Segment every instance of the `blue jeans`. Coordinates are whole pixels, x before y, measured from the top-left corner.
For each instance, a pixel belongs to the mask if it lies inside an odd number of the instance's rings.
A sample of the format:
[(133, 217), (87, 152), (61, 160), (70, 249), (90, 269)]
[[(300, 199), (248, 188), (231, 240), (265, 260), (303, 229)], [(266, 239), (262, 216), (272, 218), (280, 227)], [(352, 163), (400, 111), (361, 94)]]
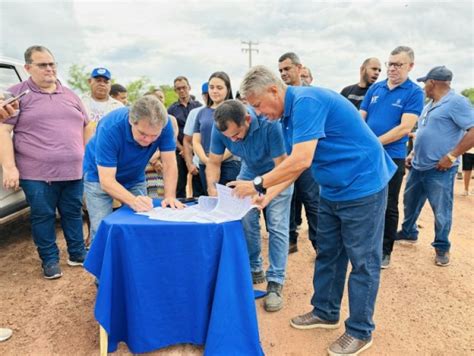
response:
[(404, 237), (415, 239), (419, 238), (416, 222), (423, 207), (427, 199), (434, 213), (435, 221), (435, 239), (431, 246), (445, 252), (450, 250), (450, 246), (449, 235), (452, 223), (453, 195), (453, 189), (454, 181), (457, 170), (457, 166), (453, 166), (448, 171), (440, 171), (436, 169), (421, 171), (411, 168), (408, 175), (404, 195), (404, 219), (400, 234)]
[[(265, 212), (267, 228), (269, 233), (269, 268), (266, 274), (267, 280), (275, 282), (280, 284), (284, 284), (288, 252), (289, 238), (288, 240), (289, 222), (289, 210), (294, 186), (290, 186), (271, 201), (266, 208)], [(259, 221), (260, 213), (257, 209), (251, 209), (242, 220), (248, 250), (251, 269), (252, 272), (262, 271), (261, 242), (260, 225)]]
[(297, 243), (298, 234), (297, 230), (297, 204), (300, 200), (304, 205), (308, 226), (308, 237), (312, 244), (314, 249), (317, 250), (316, 243), (316, 239), (318, 220), (318, 213), (320, 194), (320, 189), (312, 174), (311, 169), (307, 169), (297, 179), (294, 184), (294, 199), (292, 200), (290, 218), (290, 229), (289, 238), (291, 243)]
[(352, 266), (348, 284), (350, 317), (345, 321), (346, 332), (352, 336), (364, 340), (369, 339), (375, 326), (372, 318), (379, 285), (382, 254), (382, 245), (385, 213), (387, 202), (387, 186), (382, 191), (360, 199), (340, 202), (334, 202), (321, 198), (320, 202), (317, 238), (318, 252), (316, 259), (313, 282), (314, 292), (311, 302), (314, 308), (313, 313), (322, 319), (330, 321), (337, 321), (340, 317), (340, 307), (343, 294), (348, 263), (349, 260)]
[[(84, 181), (84, 187), (87, 209), (89, 213), (90, 221), (91, 225), (90, 229), (91, 245), (101, 221), (107, 216), (113, 212), (113, 198), (103, 190), (98, 182), (92, 182)], [(128, 190), (135, 195), (147, 195), (146, 182), (137, 184)]]
[(20, 185), (24, 192), (31, 210), (30, 217), (31, 222), (33, 239), (36, 246), (43, 265), (44, 266), (59, 262), (59, 250), (56, 243), (56, 233), (55, 229), (56, 215), (56, 208), (59, 212), (61, 224), (67, 245), (67, 250), (70, 258), (75, 259), (82, 258), (86, 253), (84, 243), (82, 213), (83, 181), (81, 180), (50, 182), (20, 179)]

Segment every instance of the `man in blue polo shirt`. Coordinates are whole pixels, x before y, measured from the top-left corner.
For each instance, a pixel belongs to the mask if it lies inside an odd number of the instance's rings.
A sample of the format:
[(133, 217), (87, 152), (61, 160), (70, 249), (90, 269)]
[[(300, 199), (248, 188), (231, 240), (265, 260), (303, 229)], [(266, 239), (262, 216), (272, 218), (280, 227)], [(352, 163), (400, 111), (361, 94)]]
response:
[[(212, 131), (209, 161), (206, 170), (206, 176), (208, 183), (208, 191), (210, 195), (215, 195), (215, 183), (219, 182), (220, 174), (220, 168), (226, 148), (235, 155), (242, 159), (242, 165), (238, 179), (251, 180), (270, 171), (285, 159), (286, 153), (280, 124), (268, 122), (262, 116), (257, 116), (251, 107), (247, 109), (241, 102), (234, 100), (228, 100), (219, 106), (214, 113), (215, 124)], [(273, 189), (269, 189), (261, 205), (266, 207), (265, 213), (269, 238), (269, 246), (270, 264), (266, 276), (268, 283), (264, 306), (266, 311), (279, 311), (283, 305), (281, 294), (284, 282), (288, 254), (289, 214), (293, 185), (276, 195), (272, 195)], [(264, 282), (265, 278), (263, 270), (261, 252), (261, 240), (259, 218), (259, 210), (252, 209), (242, 220), (247, 243), (252, 274), (254, 283)]]
[(454, 180), (459, 162), (459, 156), (474, 146), (474, 120), (473, 107), (466, 98), (456, 93), (451, 89), (450, 84), (453, 76), (451, 71), (444, 66), (438, 66), (429, 71), (427, 75), (417, 80), (425, 83), (424, 90), (430, 100), (424, 109), (419, 122), (413, 151), (407, 158), (407, 166), (411, 167), (406, 184), (404, 196), (404, 219), (401, 230), (396, 239), (414, 243), (417, 242), (418, 232), (416, 221), (427, 199), (434, 212), (435, 222), (435, 238), (432, 244), (436, 251), (435, 264), (439, 266), (448, 266), (450, 262), (449, 258), (450, 242), (448, 238), (452, 223), (453, 191)]
[(84, 161), (84, 187), (87, 205), (91, 221), (91, 239), (94, 238), (101, 220), (112, 212), (112, 203), (114, 198), (127, 205), (136, 211), (147, 211), (153, 208), (153, 202), (146, 194), (145, 168), (148, 162), (158, 148), (161, 152), (165, 192), (165, 197), (162, 202), (162, 206), (182, 207), (181, 203), (175, 199), (177, 172), (175, 152), (176, 146), (172, 125), (165, 108), (158, 99), (152, 96), (146, 96), (139, 99), (131, 108), (120, 108), (106, 115), (99, 123), (96, 133), (87, 145)]
[(330, 355), (357, 354), (371, 346), (374, 327), (373, 315), (380, 276), (381, 248), (387, 193), (387, 185), (396, 168), (377, 138), (361, 119), (355, 107), (338, 93), (318, 87), (287, 87), (269, 70), (262, 66), (255, 66), (245, 75), (239, 91), (257, 111), (271, 120), (282, 118), (283, 132), (286, 143), (291, 149), (290, 155), (280, 164), (271, 171), (250, 181), (236, 181), (228, 184), (235, 186), (234, 192), (238, 196), (253, 195), (273, 186), (280, 185), (280, 189), (294, 181), (304, 170), (310, 167), (320, 188), (320, 199), (317, 241), (318, 250), (313, 281), (314, 293), (311, 302), (314, 310), (290, 320), (291, 326), (300, 329), (323, 328), (329, 329), (339, 327), (340, 309), (349, 259), (352, 266), (349, 278), (349, 317), (345, 322), (346, 332), (328, 348)]
[(392, 51), (386, 64), (387, 68), (387, 79), (378, 83), (373, 84), (367, 92), (360, 108), (361, 114), (371, 129), (379, 139), (388, 154), (397, 166), (397, 171), (390, 181), (388, 189), (387, 209), (385, 215), (385, 223), (383, 245), (383, 255), (381, 268), (389, 268), (390, 258), (396, 236), (399, 216), (398, 205), (399, 196), (405, 170), (406, 144), (408, 140), (408, 135), (413, 128), (423, 108), (423, 90), (407, 77), (414, 65), (414, 52), (410, 47), (400, 46)]

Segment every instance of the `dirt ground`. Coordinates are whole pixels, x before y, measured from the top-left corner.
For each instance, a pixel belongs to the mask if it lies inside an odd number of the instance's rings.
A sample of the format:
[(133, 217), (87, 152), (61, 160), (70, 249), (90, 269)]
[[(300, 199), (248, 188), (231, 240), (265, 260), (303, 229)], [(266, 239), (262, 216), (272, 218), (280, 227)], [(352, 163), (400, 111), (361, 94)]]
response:
[[(462, 190), (461, 181), (457, 180), (455, 187), (454, 221), (450, 237), (452, 242), (451, 266), (442, 268), (433, 264), (434, 253), (430, 244), (433, 239), (433, 216), (430, 207), (426, 205), (418, 222), (421, 226), (420, 241), (416, 246), (408, 247), (396, 245), (392, 258), (392, 267), (383, 271), (375, 315), (376, 328), (373, 346), (363, 355), (474, 355), (474, 279), (473, 274), (474, 256), (474, 196), (466, 197), (458, 195)], [(98, 327), (93, 316), (96, 289), (91, 276), (81, 268), (67, 266), (64, 240), (59, 225), (57, 230), (61, 253), (61, 264), (64, 276), (57, 280), (49, 281), (42, 278), (39, 259), (30, 236), (30, 228), (26, 219), (0, 228), (0, 325), (15, 330), (11, 339), (0, 344), (0, 355), (97, 355), (99, 351)], [(303, 224), (298, 252), (289, 256), (287, 280), (284, 290), (284, 309), (275, 313), (268, 313), (263, 310), (261, 299), (256, 301), (261, 341), (265, 355), (325, 355), (327, 346), (343, 332), (343, 326), (336, 330), (297, 330), (290, 327), (289, 320), (296, 315), (309, 311), (312, 292), (312, 280), (315, 255), (307, 239), (307, 225)], [(150, 353), (154, 355), (202, 355), (202, 349), (187, 345), (180, 345)], [(122, 344), (116, 354), (125, 355), (130, 354), (126, 345)], [(347, 297), (343, 300), (342, 319), (347, 317)]]

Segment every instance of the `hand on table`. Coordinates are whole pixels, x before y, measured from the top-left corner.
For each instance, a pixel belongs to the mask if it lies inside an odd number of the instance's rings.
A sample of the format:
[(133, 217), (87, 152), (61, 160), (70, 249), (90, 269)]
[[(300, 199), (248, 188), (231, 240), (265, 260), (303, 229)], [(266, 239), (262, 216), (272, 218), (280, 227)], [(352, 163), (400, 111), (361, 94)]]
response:
[(185, 208), (186, 205), (185, 205), (175, 198), (166, 198), (162, 200), (161, 205), (164, 208), (168, 207), (168, 206), (173, 209), (181, 209)]
[(150, 210), (153, 209), (153, 202), (151, 198), (147, 196), (139, 195), (141, 196), (136, 196), (134, 201), (130, 206), (134, 211), (139, 212), (145, 212)]

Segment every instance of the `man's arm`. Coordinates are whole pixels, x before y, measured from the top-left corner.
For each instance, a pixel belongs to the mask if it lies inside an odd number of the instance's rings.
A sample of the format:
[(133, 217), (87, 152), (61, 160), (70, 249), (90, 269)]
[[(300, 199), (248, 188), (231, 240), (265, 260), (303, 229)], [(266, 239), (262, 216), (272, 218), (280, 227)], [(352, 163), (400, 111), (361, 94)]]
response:
[(164, 198), (162, 201), (162, 207), (170, 206), (172, 208), (182, 208), (185, 206), (179, 202), (176, 198), (176, 191), (178, 172), (177, 167), (177, 163), (175, 153), (171, 151), (161, 151), (161, 158), (163, 169), (164, 193)]
[(450, 169), (454, 162), (452, 162), (448, 155), (455, 157), (457, 157), (461, 155), (473, 147), (474, 147), (474, 127), (470, 128), (466, 133), (456, 147), (450, 152), (446, 155), (441, 158), (437, 165), (437, 170), (445, 170)]
[(142, 192), (142, 195), (136, 196), (131, 193), (123, 186), (116, 180), (116, 175), (117, 167), (108, 167), (98, 166), (98, 172), (100, 184), (102, 189), (113, 198), (118, 200), (123, 203), (128, 205), (135, 211), (139, 211), (139, 212), (152, 210), (153, 204), (152, 199), (146, 196), (146, 192)]
[[(217, 155), (219, 154), (210, 153), (206, 168), (207, 188), (209, 196), (217, 196), (217, 191), (214, 185), (219, 182), (221, 171), (221, 165), (224, 158), (223, 154)], [(228, 150), (225, 151), (229, 152)]]
[(389, 131), (379, 137), (380, 142), (384, 145), (394, 142), (409, 134), (412, 130), (418, 119), (418, 115), (414, 114), (406, 113), (402, 115), (400, 125), (396, 126)]
[(84, 145), (86, 145), (90, 140), (94, 134), (96, 129), (96, 123), (94, 122), (89, 122), (84, 128)]
[(3, 172), (3, 187), (6, 189), (12, 189), (17, 190), (19, 187), (19, 172), (16, 166), (12, 134), (14, 126), (12, 125), (0, 123), (0, 163), (2, 164)]
[[(287, 182), (287, 187), (305, 170), (311, 166), (313, 158), (317, 145), (318, 139), (302, 142), (294, 145), (291, 154), (280, 164), (271, 171), (262, 176), (264, 188), (269, 188), (285, 182)], [(252, 181), (234, 181), (227, 184), (230, 186), (235, 186), (234, 192), (238, 197), (249, 196), (256, 194)]]
[(192, 175), (196, 175), (199, 173), (198, 168), (194, 165), (193, 160), (193, 151), (192, 140), (192, 136), (187, 135), (185, 134), (183, 138), (184, 157), (189, 174), (190, 172)]
[(366, 120), (367, 118), (367, 113), (366, 111), (361, 109), (362, 110), (359, 110), (361, 116), (363, 120)]

